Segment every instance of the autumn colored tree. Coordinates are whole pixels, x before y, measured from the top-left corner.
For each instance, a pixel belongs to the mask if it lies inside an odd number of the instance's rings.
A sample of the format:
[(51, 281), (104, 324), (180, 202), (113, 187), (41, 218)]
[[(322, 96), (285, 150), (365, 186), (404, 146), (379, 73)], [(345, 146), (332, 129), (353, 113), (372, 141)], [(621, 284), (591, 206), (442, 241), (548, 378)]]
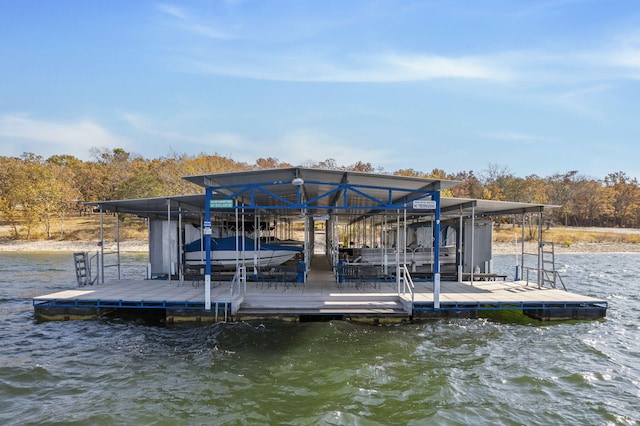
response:
[[(0, 219), (11, 227), (13, 238), (32, 238), (37, 229), (42, 229), (50, 239), (53, 235), (53, 225), (59, 221), (61, 235), (64, 231), (64, 219), (81, 202), (203, 193), (203, 189), (183, 179), (184, 176), (287, 167), (293, 166), (274, 157), (259, 158), (251, 165), (215, 154), (192, 155), (172, 153), (166, 157), (149, 160), (131, 154), (121, 148), (109, 149), (92, 149), (92, 161), (82, 161), (72, 156), (63, 154), (53, 156), (46, 160), (32, 153), (25, 153), (20, 157), (0, 157)], [(637, 180), (621, 172), (611, 173), (601, 180), (581, 176), (575, 170), (546, 177), (531, 175), (524, 178), (516, 176), (505, 166), (489, 164), (488, 169), (478, 176), (472, 171), (451, 174), (436, 168), (426, 172), (409, 168), (395, 171), (392, 175), (461, 181), (460, 185), (442, 192), (443, 196), (513, 201), (556, 205), (560, 207), (545, 212), (544, 221), (568, 225), (636, 227), (640, 225), (640, 187)], [(308, 161), (302, 166), (313, 168), (371, 173), (375, 170), (371, 164), (360, 161), (341, 166), (334, 158), (320, 161)], [(532, 232), (537, 228), (530, 222)], [(388, 173), (381, 169), (377, 173)]]
[(632, 214), (633, 210), (637, 210), (640, 205), (640, 190), (637, 179), (627, 176), (624, 172), (620, 172), (610, 173), (605, 177), (604, 182), (605, 187), (612, 201), (612, 215), (611, 220), (614, 226), (623, 227), (634, 226), (637, 224), (632, 220), (636, 216)]
[(359, 161), (349, 166), (348, 165), (348, 170), (356, 172), (371, 173), (372, 173), (374, 169), (371, 163), (366, 163)]
[(435, 168), (430, 172), (428, 173), (423, 177), (432, 178), (430, 179), (450, 180), (451, 178), (444, 170)]
[(153, 162), (149, 162), (142, 159), (137, 159), (132, 162), (133, 171), (129, 178), (121, 182), (121, 183), (116, 193), (117, 199), (146, 198), (157, 197), (163, 195), (163, 183), (158, 174), (158, 171)]
[(169, 157), (153, 160), (152, 163), (157, 172), (158, 178), (163, 182), (163, 195), (184, 194), (184, 195), (191, 194), (202, 193), (202, 188), (183, 179), (184, 176), (200, 174), (192, 166), (192, 162), (188, 160), (194, 158), (183, 154), (172, 153)]
[(501, 166), (497, 164), (490, 163), (487, 169), (483, 174), (483, 183), (484, 189), (482, 198), (493, 200), (504, 200), (515, 201), (513, 200), (509, 200), (505, 192), (508, 192), (508, 186), (514, 177), (513, 175), (506, 166)]
[(28, 195), (25, 187), (28, 177), (25, 166), (23, 161), (17, 158), (11, 157), (0, 157), (0, 213), (4, 221), (11, 226), (13, 238), (19, 238), (20, 234), (21, 213), (23, 208), (23, 201)]
[(75, 180), (72, 172), (60, 163), (46, 162), (43, 158), (32, 153), (25, 153), (20, 159), (3, 157), (2, 162), (0, 206), (0, 212), (5, 220), (12, 226), (12, 233), (15, 238), (23, 237), (29, 240), (40, 225), (44, 226), (47, 237), (51, 237), (52, 225), (54, 220), (58, 219), (63, 223), (64, 217), (71, 207), (70, 200), (77, 200), (79, 194), (74, 185)]
[(563, 223), (566, 226), (572, 225), (577, 226), (596, 226), (602, 224), (601, 220), (613, 214), (611, 192), (603, 187), (601, 182), (594, 180), (583, 178), (575, 181), (575, 188), (570, 199), (567, 202), (567, 207), (562, 210), (565, 215)]
[(427, 177), (421, 172), (411, 168), (407, 169), (401, 169), (394, 172), (393, 175), (399, 176), (414, 177)]
[(547, 203), (559, 206), (553, 213), (554, 217), (554, 222), (563, 223), (562, 219), (567, 217), (572, 214), (571, 210), (572, 206), (567, 202), (571, 199), (577, 188), (576, 181), (576, 177), (578, 172), (574, 170), (566, 173), (557, 173), (543, 180), (543, 185)]
[(32, 153), (25, 153), (21, 157), (22, 161), (18, 163), (14, 163), (15, 167), (10, 173), (9, 187), (7, 189), (8, 198), (12, 200), (11, 204), (13, 210), (10, 215), (15, 236), (30, 239), (34, 230), (40, 222), (41, 218), (40, 215), (44, 209), (37, 204), (49, 202), (46, 193), (46, 183), (42, 180), (43, 168), (42, 166), (43, 158)]
[(267, 158), (260, 158), (256, 160), (256, 168), (260, 170), (283, 168), (293, 167), (290, 163), (282, 162), (276, 158), (269, 157)]
[(47, 161), (37, 168), (39, 172), (38, 177), (41, 183), (37, 186), (38, 190), (39, 198), (35, 207), (44, 226), (47, 238), (52, 238), (52, 226), (55, 220), (60, 222), (60, 235), (64, 234), (64, 220), (70, 210), (75, 209), (80, 193), (75, 184), (76, 179), (73, 170), (68, 167), (66, 163), (59, 163)]
[(112, 150), (102, 149), (91, 149), (95, 161), (91, 163), (87, 164), (86, 174), (92, 185), (91, 190), (92, 195), (95, 199), (86, 201), (107, 200), (111, 200), (118, 199), (118, 193), (122, 184), (126, 181), (131, 178), (134, 172), (131, 162), (133, 158), (130, 153), (121, 148), (116, 148)]
[(473, 198), (477, 199), (482, 198), (483, 192), (483, 186), (480, 180), (475, 175), (473, 171), (466, 172), (461, 172), (452, 176), (453, 180), (461, 181), (463, 183), (452, 188), (452, 194), (454, 197), (465, 198)]
[(316, 163), (311, 163), (307, 165), (307, 167), (328, 170), (339, 170), (340, 168), (337, 163), (335, 159), (330, 158)]

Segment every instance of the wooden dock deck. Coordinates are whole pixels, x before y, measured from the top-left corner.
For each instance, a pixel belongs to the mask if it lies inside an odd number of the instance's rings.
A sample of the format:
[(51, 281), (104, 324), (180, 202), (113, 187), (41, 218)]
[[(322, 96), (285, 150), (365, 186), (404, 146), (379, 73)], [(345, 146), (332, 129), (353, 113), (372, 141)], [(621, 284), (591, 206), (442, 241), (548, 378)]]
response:
[(416, 281), (413, 294), (399, 294), (396, 282), (378, 280), (366, 282), (351, 282), (337, 283), (327, 262), (315, 260), (306, 283), (267, 281), (247, 281), (245, 296), (234, 311), (230, 281), (212, 281), (211, 298), (212, 310), (206, 311), (203, 281), (135, 280), (117, 280), (98, 285), (77, 288), (35, 297), (33, 301), (36, 316), (45, 319), (93, 318), (128, 309), (161, 311), (169, 322), (188, 321), (220, 321), (270, 317), (294, 320), (317, 318), (354, 318), (378, 321), (402, 321), (426, 318), (453, 317), (476, 317), (479, 312), (489, 310), (521, 310), (526, 314), (539, 319), (588, 319), (601, 318), (606, 315), (607, 301), (553, 288), (540, 288), (524, 281), (442, 281), (440, 288), (440, 308), (434, 308), (433, 281)]

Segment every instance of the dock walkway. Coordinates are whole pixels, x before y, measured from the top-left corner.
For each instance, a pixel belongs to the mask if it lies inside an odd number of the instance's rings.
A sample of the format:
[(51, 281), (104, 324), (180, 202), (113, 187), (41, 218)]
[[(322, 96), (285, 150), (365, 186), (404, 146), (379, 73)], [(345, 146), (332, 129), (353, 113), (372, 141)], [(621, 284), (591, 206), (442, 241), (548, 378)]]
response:
[(521, 310), (526, 314), (539, 319), (589, 319), (605, 317), (607, 301), (552, 288), (540, 288), (524, 281), (441, 281), (440, 308), (434, 308), (433, 281), (415, 281), (414, 295), (399, 294), (396, 281), (380, 280), (373, 282), (337, 282), (324, 255), (315, 255), (305, 283), (262, 281), (247, 281), (245, 295), (236, 312), (232, 312), (232, 297), (230, 281), (213, 281), (211, 291), (212, 311), (205, 311), (204, 288), (201, 281), (137, 280), (116, 280), (97, 285), (81, 287), (36, 297), (32, 300), (36, 316), (45, 319), (93, 318), (113, 313), (123, 309), (148, 309), (163, 310), (168, 321), (217, 321), (269, 317), (298, 320), (314, 317), (400, 321), (424, 318), (455, 317), (474, 317), (483, 310)]

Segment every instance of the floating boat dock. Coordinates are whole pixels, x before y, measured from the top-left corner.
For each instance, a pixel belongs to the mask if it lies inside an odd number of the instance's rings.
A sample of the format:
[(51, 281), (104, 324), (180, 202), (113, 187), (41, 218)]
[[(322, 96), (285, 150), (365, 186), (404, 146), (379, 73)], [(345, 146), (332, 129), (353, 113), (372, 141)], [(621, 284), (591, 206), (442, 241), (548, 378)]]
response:
[[(537, 204), (442, 197), (441, 192), (459, 185), (456, 181), (295, 167), (291, 168), (191, 176), (184, 179), (203, 187), (205, 194), (87, 203), (102, 213), (114, 213), (117, 243), (119, 215), (139, 216), (149, 223), (149, 260), (145, 278), (121, 280), (118, 248), (114, 265), (105, 263), (104, 241), (100, 241), (101, 252), (92, 257), (87, 253), (74, 254), (78, 288), (33, 298), (35, 316), (43, 320), (94, 318), (110, 315), (154, 316), (168, 323), (187, 321), (238, 321), (259, 318), (276, 318), (295, 321), (345, 319), (375, 322), (397, 322), (450, 317), (476, 317), (484, 311), (519, 311), (539, 320), (596, 319), (606, 316), (607, 301), (566, 291), (564, 281), (556, 269), (553, 244), (543, 241), (543, 210), (555, 207)], [(514, 278), (494, 274), (491, 243), (494, 219), (507, 217), (520, 232), (521, 253)], [(226, 251), (224, 263), (216, 249), (218, 240), (235, 237), (235, 253)], [(295, 247), (295, 258), (274, 263), (276, 248)], [(525, 230), (538, 238), (537, 253), (525, 253)], [(118, 266), (118, 279), (105, 279), (105, 267)]]
[(539, 288), (534, 284), (523, 281), (507, 281), (499, 278), (471, 281), (442, 281), (439, 308), (434, 307), (433, 282), (424, 280), (414, 281), (413, 293), (399, 291), (396, 281), (383, 280), (337, 282), (324, 256), (316, 255), (313, 262), (315, 266), (310, 272), (305, 283), (278, 281), (248, 281), (245, 296), (237, 308), (229, 280), (214, 282), (211, 294), (211, 310), (206, 310), (202, 280), (175, 281), (163, 280), (115, 280), (101, 284), (34, 297), (33, 302), (36, 316), (45, 320), (92, 319), (108, 316), (130, 315), (142, 317), (151, 314), (166, 323), (193, 322), (218, 322), (263, 319), (277, 319), (291, 321), (318, 321), (334, 319), (379, 323), (402, 322), (440, 318), (475, 318), (487, 311), (520, 311), (531, 318), (543, 320), (596, 319), (606, 316), (607, 301), (552, 288)]

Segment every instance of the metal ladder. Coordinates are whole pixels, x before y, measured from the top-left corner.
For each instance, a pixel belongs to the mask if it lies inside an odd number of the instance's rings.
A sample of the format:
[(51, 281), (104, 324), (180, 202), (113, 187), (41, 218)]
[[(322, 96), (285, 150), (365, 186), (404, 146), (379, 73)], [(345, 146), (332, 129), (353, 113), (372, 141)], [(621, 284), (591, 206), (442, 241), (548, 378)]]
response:
[(543, 288), (546, 283), (552, 288), (557, 288), (557, 282), (559, 281), (564, 289), (566, 290), (566, 288), (559, 273), (555, 270), (555, 247), (553, 242), (543, 242), (541, 245), (541, 275), (540, 279)]
[(73, 253), (74, 262), (77, 281), (79, 287), (90, 285), (92, 285), (97, 281), (98, 275), (92, 278), (91, 275), (91, 260), (87, 251), (80, 253)]

